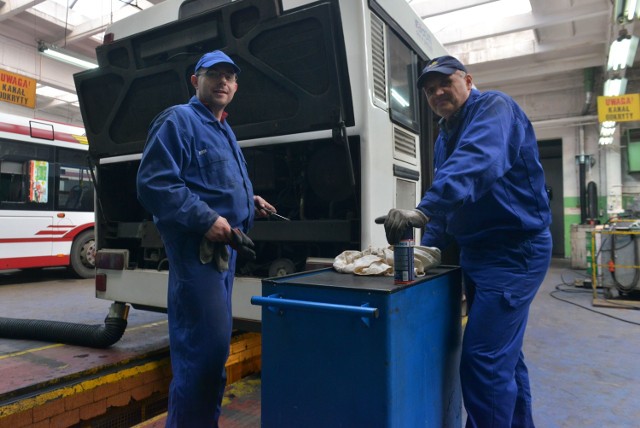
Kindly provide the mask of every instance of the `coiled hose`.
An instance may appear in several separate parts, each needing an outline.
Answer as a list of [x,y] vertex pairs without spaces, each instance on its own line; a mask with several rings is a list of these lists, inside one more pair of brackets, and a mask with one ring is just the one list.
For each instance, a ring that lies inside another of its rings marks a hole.
[[89,325],[65,322],[29,319],[0,318],[0,337],[9,339],[34,340],[69,344],[94,348],[107,348],[120,340],[126,328],[129,306],[122,303],[113,303],[103,325]]
[[[615,268],[610,269],[611,276],[616,287],[621,293],[626,293],[632,291],[637,285],[640,280],[640,269],[636,267],[632,269],[634,269],[634,275],[632,280],[630,284],[621,284],[616,276]],[[634,266],[638,266],[640,262],[640,257],[638,251],[637,245],[635,241],[635,235],[629,235],[630,240],[630,244],[633,245],[634,257]],[[611,236],[612,241],[611,246],[611,259],[613,262],[616,258],[615,254],[616,250],[616,235]]]

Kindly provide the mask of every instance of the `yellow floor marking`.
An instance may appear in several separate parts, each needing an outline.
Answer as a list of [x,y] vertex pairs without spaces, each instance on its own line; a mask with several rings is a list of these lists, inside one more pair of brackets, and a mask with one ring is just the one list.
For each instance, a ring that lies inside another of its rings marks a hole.
[[16,352],[0,356],[0,360],[21,355],[32,353],[40,351],[57,347],[63,346],[63,344],[52,344],[54,345],[49,345],[37,348],[32,348],[27,350],[21,351]]
[[102,385],[113,383],[154,370],[166,365],[170,364],[169,358],[164,358],[160,360],[147,363],[143,365],[130,368],[96,378],[80,382],[77,384],[50,391],[31,397],[0,407],[0,418],[8,416],[12,414],[19,413],[44,404],[49,401],[88,391]]

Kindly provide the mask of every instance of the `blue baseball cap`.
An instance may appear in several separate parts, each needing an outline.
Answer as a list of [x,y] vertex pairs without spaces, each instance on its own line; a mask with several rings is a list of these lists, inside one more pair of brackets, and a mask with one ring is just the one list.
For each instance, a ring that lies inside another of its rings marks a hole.
[[219,63],[224,63],[228,64],[232,66],[236,74],[238,74],[242,71],[240,69],[226,54],[219,50],[217,50],[205,54],[201,57],[196,66],[194,71],[197,72],[201,68],[209,68]]
[[423,69],[421,74],[418,79],[416,87],[421,88],[427,78],[435,73],[450,75],[459,70],[468,73],[466,68],[457,58],[450,56],[443,56],[431,59]]

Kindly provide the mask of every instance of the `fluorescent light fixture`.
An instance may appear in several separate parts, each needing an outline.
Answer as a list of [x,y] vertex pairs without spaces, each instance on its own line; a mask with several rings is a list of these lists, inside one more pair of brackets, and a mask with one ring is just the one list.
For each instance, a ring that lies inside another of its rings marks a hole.
[[624,12],[626,17],[628,21],[632,21],[637,15],[638,12],[637,7],[638,9],[638,4],[637,0],[626,0],[625,3],[625,8]]
[[625,20],[631,22],[640,15],[640,1],[636,0],[615,0],[615,9],[614,18],[617,22],[621,24],[625,22]]
[[604,96],[617,96],[621,95],[625,93],[628,79],[624,78],[612,78],[614,79],[609,79],[605,81],[604,86]]
[[616,128],[614,127],[606,127],[603,125],[600,130],[600,137],[613,137],[614,133],[615,135]]
[[38,45],[38,51],[43,55],[57,60],[63,62],[82,68],[86,69],[90,69],[97,68],[98,65],[87,58],[82,58],[78,55],[69,53],[59,48],[52,46],[48,46],[41,42]]
[[599,140],[599,145],[609,145],[613,144],[614,137],[600,137]]
[[607,70],[612,71],[620,70],[633,65],[638,45],[638,36],[627,35],[626,33],[621,35],[618,39],[614,40],[610,46]]
[[391,96],[399,103],[402,108],[407,107],[410,105],[408,101],[406,101],[404,97],[397,92],[396,90],[392,88],[391,91]]

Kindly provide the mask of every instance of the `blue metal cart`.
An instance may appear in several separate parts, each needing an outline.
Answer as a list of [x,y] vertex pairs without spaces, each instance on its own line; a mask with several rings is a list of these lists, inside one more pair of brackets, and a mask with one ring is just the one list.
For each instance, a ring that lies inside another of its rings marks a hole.
[[262,280],[262,296],[254,296],[251,303],[262,306],[262,426],[266,428],[301,427],[395,428],[438,427],[461,427],[461,398],[458,370],[461,339],[461,274],[458,267],[442,266],[428,272],[426,276],[407,285],[393,285],[393,277],[367,277],[341,274],[327,269]]

